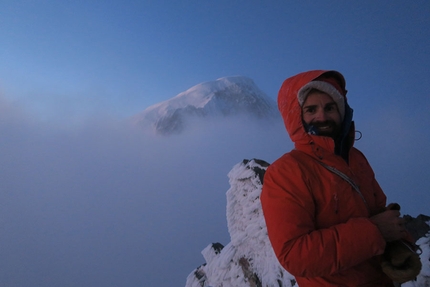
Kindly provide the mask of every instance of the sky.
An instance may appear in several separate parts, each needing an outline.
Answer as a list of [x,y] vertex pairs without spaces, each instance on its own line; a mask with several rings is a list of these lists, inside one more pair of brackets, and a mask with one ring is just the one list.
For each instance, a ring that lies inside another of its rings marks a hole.
[[203,262],[200,251],[213,241],[229,242],[225,218],[225,193],[229,188],[227,174],[233,166],[244,158],[260,158],[270,162],[291,149],[292,145],[281,123],[268,129],[244,122],[231,123],[221,122],[168,139],[148,136],[124,124],[127,119],[152,105],[171,98],[197,84],[228,76],[240,75],[249,77],[270,97],[274,99],[284,79],[300,72],[313,69],[336,69],[346,76],[349,102],[353,109],[356,126],[363,136],[355,145],[366,155],[390,201],[400,203],[403,212],[415,216],[421,213],[429,215],[429,149],[430,97],[428,76],[430,64],[430,3],[425,0],[409,1],[113,1],[0,1],[0,198],[0,240],[3,247],[0,256],[0,286],[184,286],[187,274]]

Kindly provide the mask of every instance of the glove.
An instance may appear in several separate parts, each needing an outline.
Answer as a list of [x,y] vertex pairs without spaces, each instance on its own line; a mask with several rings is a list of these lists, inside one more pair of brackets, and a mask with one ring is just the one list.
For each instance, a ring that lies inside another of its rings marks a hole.
[[412,248],[410,248],[406,242],[399,240],[393,242],[389,242],[386,247],[381,264],[383,272],[390,277],[393,281],[399,283],[403,283],[415,279],[418,274],[420,273],[422,265],[419,257],[416,252],[414,252]]

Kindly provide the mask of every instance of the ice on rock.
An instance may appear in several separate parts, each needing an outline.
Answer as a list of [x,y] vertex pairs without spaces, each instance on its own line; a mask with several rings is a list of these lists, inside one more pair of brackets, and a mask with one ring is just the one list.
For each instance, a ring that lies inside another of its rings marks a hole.
[[211,245],[203,250],[206,263],[195,270],[187,277],[186,287],[210,287],[233,286],[237,287],[246,286],[288,287],[297,286],[293,277],[281,267],[276,258],[269,241],[260,201],[260,196],[264,172],[268,165],[265,161],[255,160],[245,160],[235,165],[228,175],[230,187],[226,194],[227,200],[227,222],[231,240],[217,255],[210,251]]

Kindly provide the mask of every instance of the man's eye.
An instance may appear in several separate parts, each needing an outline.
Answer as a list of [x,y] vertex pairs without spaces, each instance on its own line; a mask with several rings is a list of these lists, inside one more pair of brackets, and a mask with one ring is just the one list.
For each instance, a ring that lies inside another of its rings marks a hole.
[[328,112],[332,112],[331,111],[335,110],[335,106],[333,105],[329,105],[331,106],[328,106],[324,109]]
[[311,113],[311,114],[315,112],[315,108],[307,108],[306,110],[305,108],[305,113]]

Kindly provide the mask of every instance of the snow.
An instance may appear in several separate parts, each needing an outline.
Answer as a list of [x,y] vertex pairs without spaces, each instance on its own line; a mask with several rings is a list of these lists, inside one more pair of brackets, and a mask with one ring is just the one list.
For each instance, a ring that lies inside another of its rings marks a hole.
[[235,114],[240,111],[259,116],[266,116],[273,117],[278,114],[275,101],[270,98],[256,86],[252,79],[241,76],[219,78],[214,81],[205,82],[192,87],[187,90],[168,100],[149,107],[131,119],[133,123],[143,127],[155,127],[161,123],[162,129],[167,125],[173,126],[176,124],[181,125],[183,117],[190,116],[206,116],[223,115],[231,113]]
[[147,108],[140,116],[153,120],[160,117],[166,116],[169,111],[180,109],[190,105],[199,108],[204,107],[212,98],[216,91],[222,90],[229,86],[236,84],[248,86],[255,86],[254,82],[248,78],[240,76],[233,77],[226,77],[220,78],[215,81],[210,81],[198,84],[170,99]]
[[[426,287],[430,286],[430,231],[426,236],[419,239],[418,239],[416,243],[420,248],[422,252],[420,255],[421,262],[422,264],[422,268],[420,273],[417,277],[416,281],[410,281],[403,284],[402,283],[402,287]],[[430,221],[426,223],[430,225]]]
[[296,286],[293,276],[283,269],[278,262],[269,241],[259,198],[262,186],[258,171],[265,170],[267,166],[255,160],[241,162],[235,165],[228,175],[231,188],[227,192],[227,219],[228,229],[232,240],[216,255],[212,250],[212,243],[202,251],[206,263],[195,270],[188,276],[186,286],[193,287],[250,286],[250,281],[255,279],[252,275],[256,274],[262,286],[279,286],[283,287]]
[[[201,252],[207,264],[202,265],[189,274],[186,283],[186,287],[220,287],[224,286],[247,287],[251,286],[284,287],[298,286],[293,276],[281,267],[271,247],[267,234],[267,230],[262,212],[260,197],[262,186],[262,176],[268,165],[265,161],[258,160],[244,161],[235,165],[228,175],[231,188],[226,192],[227,204],[227,209],[226,213],[228,229],[231,240],[222,250],[218,250],[214,244],[209,245]],[[404,283],[401,287],[430,287],[430,232],[416,242],[422,250],[421,256],[422,269],[416,280]]]

